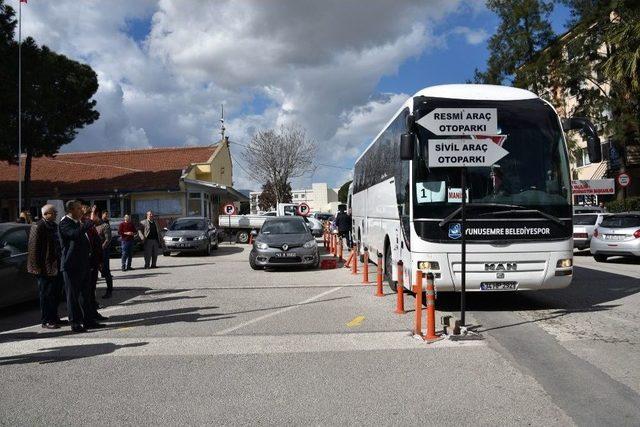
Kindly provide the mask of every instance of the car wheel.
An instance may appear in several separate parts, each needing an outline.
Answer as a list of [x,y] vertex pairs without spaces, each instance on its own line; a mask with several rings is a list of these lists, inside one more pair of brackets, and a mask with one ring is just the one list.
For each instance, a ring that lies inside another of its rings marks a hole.
[[205,251],[206,256],[210,256],[211,254],[211,243],[209,240]]
[[385,250],[384,267],[384,277],[388,284],[390,288],[393,292],[397,292],[397,283],[392,280],[392,264],[391,251],[390,246],[387,246]]
[[256,264],[255,261],[254,257],[250,256],[249,260],[250,266],[253,270],[261,270],[263,267]]
[[607,260],[607,256],[601,255],[594,255],[594,258],[596,262],[606,262]]
[[244,244],[248,243],[249,239],[249,232],[245,230],[242,230],[238,232],[237,237],[237,242],[243,244]]
[[216,236],[215,243],[212,248],[213,250],[217,250],[219,246],[219,242],[217,237]]

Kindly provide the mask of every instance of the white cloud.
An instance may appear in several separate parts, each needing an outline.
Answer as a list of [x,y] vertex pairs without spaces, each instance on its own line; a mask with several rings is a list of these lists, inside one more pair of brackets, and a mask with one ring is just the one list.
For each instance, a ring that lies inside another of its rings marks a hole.
[[[62,0],[54,2],[31,2],[23,8],[23,35],[33,35],[37,41],[80,61],[88,62],[98,74],[100,87],[95,97],[101,117],[96,123],[80,131],[78,138],[64,150],[96,150],[130,147],[196,145],[210,144],[219,138],[220,105],[224,102],[227,129],[232,141],[246,144],[257,129],[274,127],[294,121],[304,126],[320,146],[318,162],[349,167],[362,144],[375,135],[408,95],[390,94],[372,100],[377,84],[383,76],[396,74],[402,62],[444,45],[443,35],[434,34],[433,25],[460,9],[479,11],[479,1],[464,3],[459,0],[368,0],[364,2],[338,0],[218,1],[153,0],[135,1],[90,1]],[[337,169],[318,169],[312,178],[338,185],[349,171]],[[145,41],[137,42],[127,32],[131,23],[151,20],[151,30]],[[473,44],[483,37],[482,31],[459,27],[453,30]],[[256,187],[238,165],[233,169],[237,187]],[[256,95],[264,98],[266,106],[259,112],[248,111]],[[239,159],[241,147],[231,145],[235,160]]]
[[477,45],[482,43],[490,36],[484,28],[473,29],[463,26],[458,26],[453,29],[451,33],[464,36],[467,42],[472,45]]

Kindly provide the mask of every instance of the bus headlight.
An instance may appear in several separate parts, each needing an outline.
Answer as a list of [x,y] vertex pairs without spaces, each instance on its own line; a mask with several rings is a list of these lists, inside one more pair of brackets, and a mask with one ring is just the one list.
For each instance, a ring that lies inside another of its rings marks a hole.
[[421,261],[419,262],[418,263],[418,269],[421,270],[440,270],[439,263],[435,261]]
[[556,267],[559,268],[568,268],[572,267],[572,259],[561,259],[557,261],[557,263]]

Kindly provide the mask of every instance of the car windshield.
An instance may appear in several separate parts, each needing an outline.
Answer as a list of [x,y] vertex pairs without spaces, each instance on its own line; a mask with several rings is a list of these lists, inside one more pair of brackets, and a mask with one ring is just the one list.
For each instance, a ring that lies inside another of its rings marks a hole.
[[206,221],[199,219],[181,219],[183,220],[178,220],[171,224],[168,230],[177,231],[202,231],[206,230]]
[[461,168],[428,167],[428,140],[449,139],[489,140],[505,149],[509,153],[489,167],[467,167],[468,199],[470,203],[514,205],[539,210],[557,217],[569,217],[571,213],[571,201],[568,156],[557,116],[550,106],[538,99],[510,101],[475,101],[426,98],[419,105],[419,115],[423,116],[438,108],[495,108],[497,112],[497,135],[478,135],[459,137],[435,135],[422,126],[418,126],[419,158],[413,162],[414,186],[413,196],[414,204],[414,217],[419,218],[444,218],[460,206],[462,197],[461,186]]
[[618,215],[604,218],[600,226],[610,228],[619,228],[640,227],[640,215]]
[[266,221],[261,230],[261,234],[269,234],[273,235],[278,234],[302,234],[307,232],[307,231],[302,220],[298,221],[278,220]]
[[573,224],[576,225],[595,225],[596,222],[598,217],[597,215],[575,215],[573,218]]

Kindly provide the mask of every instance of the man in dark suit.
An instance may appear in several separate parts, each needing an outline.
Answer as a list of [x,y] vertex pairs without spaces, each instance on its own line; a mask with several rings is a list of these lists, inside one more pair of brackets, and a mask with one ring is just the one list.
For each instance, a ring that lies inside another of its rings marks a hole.
[[81,222],[83,213],[81,203],[75,199],[66,203],[67,215],[59,222],[59,229],[62,251],[61,264],[67,297],[67,304],[69,312],[69,318],[73,332],[83,332],[88,328],[100,328],[105,326],[96,321],[89,287],[90,259],[91,245],[86,232],[94,226],[93,222]]

